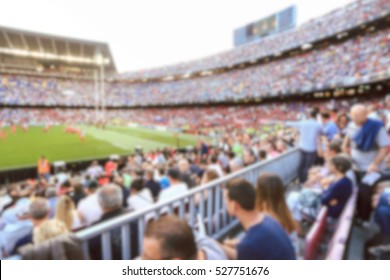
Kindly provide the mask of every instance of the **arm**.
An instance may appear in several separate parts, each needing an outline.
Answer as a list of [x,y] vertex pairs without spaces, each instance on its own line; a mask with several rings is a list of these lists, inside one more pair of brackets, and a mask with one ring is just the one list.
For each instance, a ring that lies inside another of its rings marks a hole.
[[237,260],[237,249],[231,247],[223,244],[221,244],[221,247],[228,258],[230,260]]
[[346,135],[342,145],[342,149],[343,153],[349,154],[350,156],[350,138],[347,136]]
[[384,147],[380,148],[378,153],[376,157],[369,167],[368,168],[368,173],[372,172],[376,172],[379,168],[380,165],[386,156],[387,154],[387,147]]
[[368,168],[368,173],[378,171],[380,165],[385,158],[387,154],[387,147],[389,146],[389,142],[387,134],[383,126],[378,133],[376,140],[377,145],[380,147],[378,152],[377,155],[374,160]]
[[285,126],[294,127],[299,129],[301,125],[302,124],[298,121],[288,121],[284,122]]

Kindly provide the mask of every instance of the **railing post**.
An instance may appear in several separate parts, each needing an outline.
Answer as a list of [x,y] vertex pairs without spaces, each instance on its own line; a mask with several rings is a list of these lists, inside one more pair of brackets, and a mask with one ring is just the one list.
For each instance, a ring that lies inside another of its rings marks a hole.
[[101,237],[101,241],[102,247],[101,245],[102,253],[102,259],[105,260],[110,260],[112,259],[111,236],[109,231],[105,232],[104,232]]

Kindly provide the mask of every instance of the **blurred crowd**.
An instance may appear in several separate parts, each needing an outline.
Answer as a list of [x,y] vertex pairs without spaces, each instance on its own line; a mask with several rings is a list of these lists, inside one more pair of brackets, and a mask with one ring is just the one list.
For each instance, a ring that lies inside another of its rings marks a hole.
[[313,42],[336,34],[342,31],[350,29],[384,15],[390,10],[390,3],[386,0],[357,0],[346,6],[331,12],[321,17],[313,19],[305,23],[296,29],[272,36],[261,39],[261,41],[252,43],[215,55],[206,58],[159,68],[126,73],[119,75],[120,78],[127,79],[133,79],[162,77],[170,75],[184,74],[231,65],[273,55],[284,51],[298,47],[306,43]]
[[[384,80],[390,76],[390,41],[388,29],[362,37],[358,37],[337,45],[333,45],[301,55],[271,62],[265,64],[204,77],[165,82],[141,83],[107,82],[105,86],[105,106],[136,106],[222,102],[288,95],[365,83],[378,80]],[[0,79],[0,104],[7,105],[87,106],[92,107],[96,102],[93,82],[62,79],[6,75],[1,74]]]
[[[383,105],[379,111],[371,104],[351,106],[346,103],[332,103],[316,107],[307,106],[302,112],[302,118],[292,121],[287,118],[271,122],[275,125],[267,131],[224,130],[213,144],[200,139],[197,146],[186,150],[168,148],[144,152],[141,147],[125,158],[113,157],[103,164],[95,161],[83,172],[73,172],[60,167],[55,170],[44,156],[39,159],[37,167],[37,178],[5,186],[0,197],[1,221],[0,249],[3,255],[23,254],[26,243],[41,244],[48,240],[66,233],[79,230],[127,213],[147,208],[157,202],[166,201],[186,193],[190,190],[254,164],[274,158],[295,147],[301,150],[302,160],[298,176],[300,181],[298,194],[292,194],[285,200],[285,189],[279,177],[273,174],[264,174],[259,177],[256,187],[241,178],[233,181],[225,186],[227,211],[241,222],[246,234],[239,240],[225,240],[221,244],[212,239],[205,243],[197,242],[186,223],[173,216],[166,216],[148,224],[144,234],[142,259],[182,258],[187,259],[199,258],[208,259],[294,259],[301,255],[302,222],[306,220],[303,209],[308,207],[300,197],[307,198],[308,188],[312,193],[310,197],[320,205],[328,206],[328,218],[337,220],[355,187],[347,173],[354,170],[359,179],[358,215],[363,223],[369,220],[373,211],[374,221],[380,226],[380,245],[388,240],[390,224],[389,214],[390,210],[388,184],[377,186],[378,178],[368,186],[364,177],[377,173],[380,179],[385,179],[390,166],[389,150],[389,118],[390,98],[376,102]],[[172,251],[161,251],[159,256],[149,244],[154,238],[172,247]],[[98,239],[90,241],[90,258],[101,258],[100,243]],[[113,258],[121,259],[120,246],[113,238]],[[175,247],[171,233],[177,239],[184,238],[186,246]],[[138,248],[136,237],[132,236],[134,254]],[[316,207],[311,207],[315,217]]]

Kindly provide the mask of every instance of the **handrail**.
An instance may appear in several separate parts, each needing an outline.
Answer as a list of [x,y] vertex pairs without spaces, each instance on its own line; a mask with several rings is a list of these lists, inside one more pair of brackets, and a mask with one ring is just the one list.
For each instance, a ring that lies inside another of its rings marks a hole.
[[157,203],[147,208],[117,217],[93,226],[76,233],[77,236],[82,239],[86,239],[91,238],[97,236],[96,232],[103,231],[107,231],[112,229],[123,224],[134,220],[139,217],[143,216],[147,214],[152,213],[172,204],[177,201],[185,199],[190,197],[196,194],[210,189],[216,186],[216,185],[220,185],[233,179],[241,176],[251,171],[267,165],[271,163],[286,157],[298,151],[298,148],[294,148],[294,149],[283,154],[275,158],[261,162],[255,164],[233,173],[208,183],[203,186],[197,187],[189,191],[185,194],[183,194],[163,202]]

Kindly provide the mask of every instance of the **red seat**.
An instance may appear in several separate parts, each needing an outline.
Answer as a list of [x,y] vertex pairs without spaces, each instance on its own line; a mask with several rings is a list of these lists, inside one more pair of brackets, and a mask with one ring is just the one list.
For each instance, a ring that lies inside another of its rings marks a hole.
[[305,260],[311,260],[315,259],[315,256],[318,249],[319,243],[325,231],[326,227],[327,215],[327,211],[328,211],[327,207],[322,207],[318,215],[316,220],[306,237],[305,244],[305,254],[304,256]]

